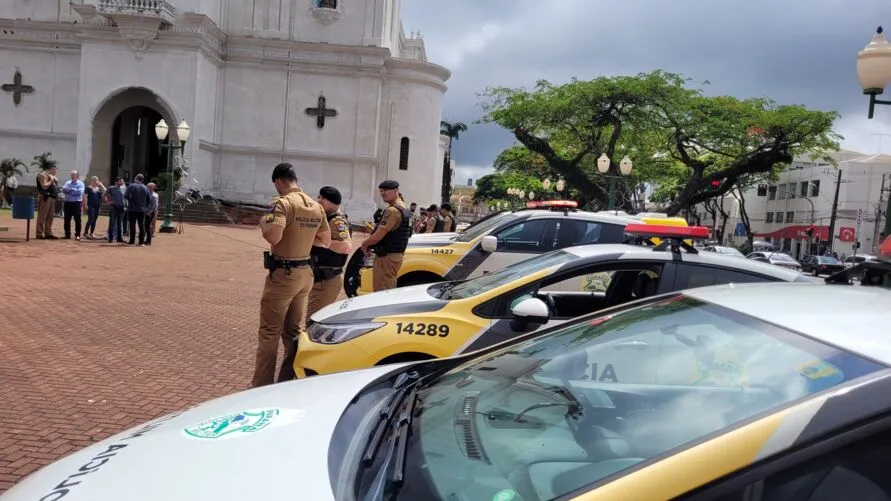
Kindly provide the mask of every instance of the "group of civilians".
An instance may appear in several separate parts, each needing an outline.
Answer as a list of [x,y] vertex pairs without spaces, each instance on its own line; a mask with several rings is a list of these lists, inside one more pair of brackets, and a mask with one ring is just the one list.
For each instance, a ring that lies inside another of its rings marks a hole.
[[[64,196],[63,213],[64,239],[71,239],[71,221],[74,220],[74,240],[81,240],[82,212],[87,211],[87,222],[83,230],[83,237],[89,240],[103,239],[102,235],[95,237],[96,225],[103,202],[109,204],[109,226],[104,238],[109,242],[126,243],[130,245],[136,245],[138,229],[138,246],[151,245],[155,233],[159,201],[155,183],[144,184],[144,175],[137,174],[134,181],[126,185],[122,177],[117,178],[114,185],[107,188],[96,176],[92,176],[88,187],[81,181],[77,171],[72,171],[69,179],[60,190]],[[129,240],[125,241],[124,236],[129,236]]]

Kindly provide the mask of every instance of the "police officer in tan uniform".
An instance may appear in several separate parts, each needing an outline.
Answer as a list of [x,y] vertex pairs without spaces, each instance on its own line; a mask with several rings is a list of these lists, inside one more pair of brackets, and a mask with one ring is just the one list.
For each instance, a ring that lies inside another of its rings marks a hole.
[[399,183],[393,180],[385,180],[379,184],[379,191],[381,198],[389,205],[382,213],[381,220],[373,232],[361,245],[362,253],[367,253],[370,247],[376,254],[373,266],[373,291],[378,291],[395,288],[398,271],[402,264],[405,250],[412,232],[410,224],[411,220],[411,214],[400,197],[398,189]]
[[[294,341],[304,327],[309,294],[313,284],[310,254],[313,245],[327,247],[332,239],[322,206],[301,190],[297,184],[297,176],[292,165],[288,163],[282,163],[273,168],[272,179],[279,196],[274,199],[271,211],[261,219],[260,226],[264,238],[271,246],[271,250],[264,253],[264,268],[269,269],[262,295],[255,371],[253,377],[252,388],[274,383],[275,368],[279,339],[284,344],[286,360],[295,346]],[[278,378],[280,382],[295,378],[292,364],[283,363]]]
[[349,224],[345,216],[339,212],[339,206],[342,200],[341,194],[335,187],[325,186],[320,189],[318,201],[324,208],[331,235],[331,241],[328,247],[313,246],[311,253],[313,260],[314,284],[310,293],[306,316],[307,322],[315,312],[333,303],[337,298],[343,288],[343,270],[352,248]]
[[440,207],[441,216],[444,222],[443,227],[443,232],[456,232],[456,223],[454,215],[452,213],[452,206],[448,203],[443,203]]
[[57,168],[55,165],[39,173],[36,177],[38,196],[38,213],[36,225],[36,239],[58,239],[53,234],[52,228],[55,212],[55,206],[58,196],[59,191],[58,186],[58,180],[56,176]]
[[440,213],[440,209],[434,204],[427,208],[428,217],[426,224],[425,233],[443,232],[445,220]]

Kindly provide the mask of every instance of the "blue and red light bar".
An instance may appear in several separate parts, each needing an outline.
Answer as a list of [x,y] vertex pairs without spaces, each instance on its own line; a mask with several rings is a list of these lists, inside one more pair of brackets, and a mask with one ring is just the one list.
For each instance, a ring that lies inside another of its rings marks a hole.
[[526,208],[531,209],[560,208],[578,208],[578,203],[574,201],[568,200],[551,200],[549,201],[534,201],[526,202]]
[[694,226],[675,226],[651,224],[628,224],[625,228],[625,233],[628,234],[662,238],[702,239],[706,239],[710,237],[710,233],[708,227]]

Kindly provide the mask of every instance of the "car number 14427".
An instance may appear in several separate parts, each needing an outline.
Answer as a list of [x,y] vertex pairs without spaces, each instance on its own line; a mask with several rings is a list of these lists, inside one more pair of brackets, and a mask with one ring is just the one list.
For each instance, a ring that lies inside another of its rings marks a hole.
[[454,249],[447,249],[449,248],[443,249],[437,248],[433,248],[432,250],[431,248],[431,253],[436,254],[441,254],[450,255],[454,253]]
[[444,324],[422,323],[410,323],[396,322],[397,334],[410,334],[422,336],[430,336],[447,337],[449,334],[449,326]]

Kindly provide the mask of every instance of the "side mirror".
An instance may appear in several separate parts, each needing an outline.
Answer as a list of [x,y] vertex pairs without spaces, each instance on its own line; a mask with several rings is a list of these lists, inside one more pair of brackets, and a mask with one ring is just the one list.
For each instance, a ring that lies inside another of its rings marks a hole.
[[529,298],[522,301],[515,306],[511,310],[513,317],[511,324],[512,329],[516,331],[526,331],[529,327],[540,325],[546,323],[549,318],[549,311],[547,306],[542,300],[535,298]]
[[491,253],[496,251],[498,246],[498,242],[497,237],[490,235],[483,237],[480,245],[481,249],[485,252]]

